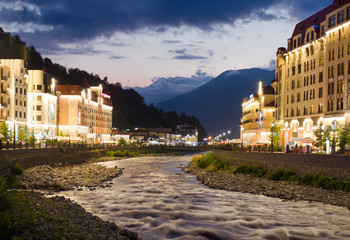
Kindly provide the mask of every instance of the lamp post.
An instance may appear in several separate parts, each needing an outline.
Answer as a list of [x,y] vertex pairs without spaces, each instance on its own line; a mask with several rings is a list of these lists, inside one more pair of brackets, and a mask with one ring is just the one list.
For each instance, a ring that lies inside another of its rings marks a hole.
[[70,128],[69,130],[69,149],[70,147]]
[[243,144],[243,131],[244,129],[241,125],[241,147],[242,153],[244,151]]
[[15,130],[16,126],[15,124],[16,122],[15,118],[14,120],[14,132],[13,145],[13,149],[15,149],[16,145],[15,146],[16,138],[16,128]]

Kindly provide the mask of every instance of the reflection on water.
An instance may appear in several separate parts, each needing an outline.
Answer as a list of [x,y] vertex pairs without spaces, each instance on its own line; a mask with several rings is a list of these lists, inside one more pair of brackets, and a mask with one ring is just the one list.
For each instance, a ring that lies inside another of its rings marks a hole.
[[116,166],[125,168],[122,176],[113,180],[113,186],[105,189],[61,192],[63,195],[79,203],[88,211],[106,220],[115,222],[119,226],[138,232],[142,239],[350,239],[350,211],[344,208],[315,203],[283,201],[262,196],[211,189],[198,182],[195,177],[182,171],[181,167],[189,163],[191,156],[164,156],[160,157],[144,157],[101,163],[108,166]]

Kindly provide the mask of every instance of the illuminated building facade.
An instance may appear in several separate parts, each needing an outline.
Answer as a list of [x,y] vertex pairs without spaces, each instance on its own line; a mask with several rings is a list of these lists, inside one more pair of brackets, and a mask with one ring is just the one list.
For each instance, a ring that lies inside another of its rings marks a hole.
[[349,96],[350,86],[350,0],[334,0],[333,4],[297,24],[291,37],[288,41],[287,48],[279,48],[277,52],[274,88],[276,89],[276,116],[283,129],[283,143],[285,147],[287,144],[310,145],[315,141],[314,131],[321,126],[333,126],[335,121],[342,125],[350,123],[350,100]]
[[28,70],[27,109],[27,123],[30,128],[34,129],[36,136],[40,139],[44,137],[49,139],[56,136],[56,127],[57,99],[55,85],[55,79],[49,74],[41,70]]
[[241,132],[241,138],[245,144],[251,144],[262,145],[270,143],[269,135],[271,126],[275,119],[275,93],[274,89],[270,86],[263,87],[263,83],[261,80],[259,83],[258,93],[254,94],[251,94],[249,98],[243,99],[242,104]]
[[1,89],[1,120],[7,122],[11,128],[11,129],[16,128],[18,131],[18,127],[26,125],[27,121],[27,86],[28,74],[26,66],[25,61],[21,59],[0,59],[0,67]]
[[85,89],[77,85],[57,85],[56,88],[58,99],[58,130],[59,136],[65,139],[83,141],[98,143],[107,143],[111,141],[112,113],[113,108],[110,100],[110,96],[104,93],[103,92],[102,86],[92,87]]

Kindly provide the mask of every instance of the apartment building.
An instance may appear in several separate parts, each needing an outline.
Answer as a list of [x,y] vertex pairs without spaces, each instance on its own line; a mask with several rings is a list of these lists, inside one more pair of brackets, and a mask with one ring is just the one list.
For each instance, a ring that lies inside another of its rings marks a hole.
[[241,138],[243,138],[244,143],[249,144],[262,145],[271,143],[269,137],[271,125],[275,119],[275,92],[272,86],[263,87],[263,82],[259,80],[258,93],[252,94],[248,98],[243,99],[242,104],[241,132]]
[[60,137],[67,138],[78,141],[85,140],[96,143],[106,143],[112,141],[111,135],[112,121],[112,112],[113,108],[110,100],[110,96],[104,93],[102,86],[92,87],[85,89],[77,85],[57,85],[56,90],[58,98],[58,133]]
[[335,122],[342,125],[346,124],[350,122],[350,100],[349,96],[350,88],[350,0],[334,0],[333,4],[318,12],[297,24],[291,37],[287,43],[287,48],[279,48],[277,52],[276,61],[276,81],[274,84],[276,91],[276,115],[283,128],[284,145],[289,144],[309,145],[315,140],[314,131],[321,126],[332,126]]

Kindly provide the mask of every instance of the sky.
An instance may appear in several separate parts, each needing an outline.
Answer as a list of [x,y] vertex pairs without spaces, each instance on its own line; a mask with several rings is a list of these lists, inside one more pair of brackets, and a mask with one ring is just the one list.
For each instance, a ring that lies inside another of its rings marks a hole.
[[273,69],[275,54],[278,47],[286,47],[287,40],[292,34],[295,24],[314,13],[331,4],[332,0],[256,0],[246,1],[224,0],[33,0],[0,0],[0,25],[4,30],[18,35],[29,45],[33,45],[42,55],[69,68],[79,68],[103,77],[107,76],[109,82],[120,82],[124,87],[147,86],[157,79],[177,76],[190,77],[199,71],[214,77],[225,71],[256,67]]

